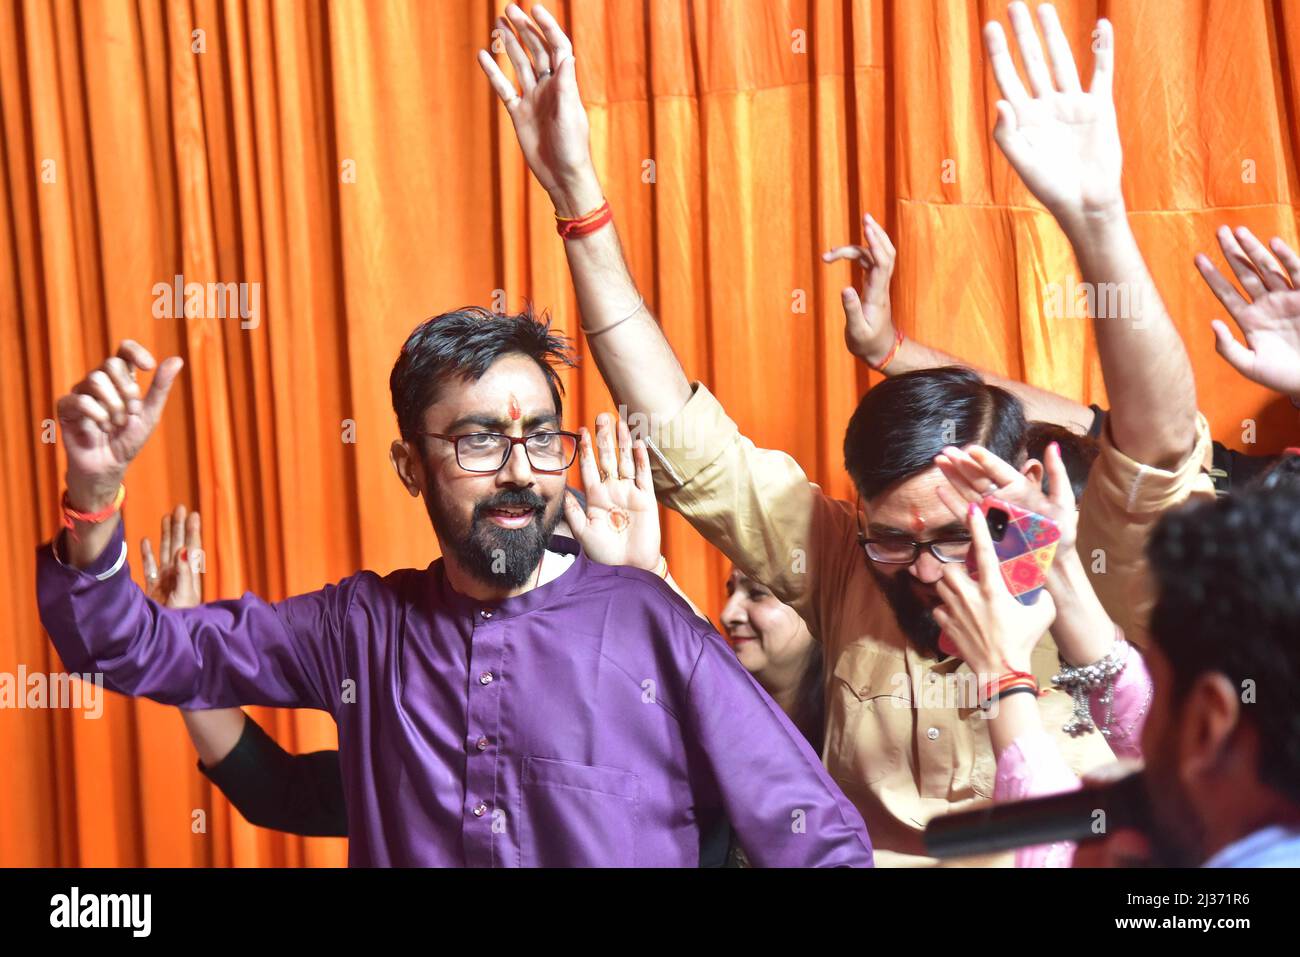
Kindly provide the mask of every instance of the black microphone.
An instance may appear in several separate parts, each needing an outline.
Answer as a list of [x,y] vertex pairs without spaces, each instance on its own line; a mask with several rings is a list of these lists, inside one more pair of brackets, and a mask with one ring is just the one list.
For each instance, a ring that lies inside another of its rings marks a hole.
[[1119,829],[1132,828],[1147,831],[1150,814],[1142,771],[1133,771],[1111,782],[1071,792],[1014,802],[988,804],[972,810],[948,814],[932,819],[923,834],[927,853],[935,858],[951,858],[995,853],[1023,847],[1066,841],[1082,842],[1101,839]]

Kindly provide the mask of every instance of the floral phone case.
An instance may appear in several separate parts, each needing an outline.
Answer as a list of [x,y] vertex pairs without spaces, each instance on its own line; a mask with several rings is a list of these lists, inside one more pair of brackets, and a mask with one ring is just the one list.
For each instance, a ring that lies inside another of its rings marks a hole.
[[[1023,604],[1034,604],[1041,593],[1060,538],[1060,529],[1050,518],[989,496],[980,505],[989,524],[1004,581],[1012,595]],[[978,578],[974,549],[966,558],[966,567],[973,578]],[[1005,523],[996,515],[998,511],[1006,516]]]

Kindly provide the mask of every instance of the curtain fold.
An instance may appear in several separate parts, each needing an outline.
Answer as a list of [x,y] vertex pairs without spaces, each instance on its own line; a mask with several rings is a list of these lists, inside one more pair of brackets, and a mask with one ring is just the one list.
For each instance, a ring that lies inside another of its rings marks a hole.
[[[386,459],[396,431],[386,380],[406,333],[425,317],[463,305],[549,308],[559,329],[576,331],[574,299],[546,196],[530,180],[507,119],[474,61],[502,0],[16,0],[0,5],[0,501],[6,533],[0,559],[0,674],[59,671],[34,607],[34,549],[56,531],[64,461],[52,428],[55,399],[127,337],[187,362],[159,429],[131,470],[125,514],[137,577],[139,542],[178,501],[203,513],[208,599],[254,592],[274,600],[368,569],[426,566],[438,552],[422,506],[405,494]],[[842,466],[842,431],[871,376],[845,352],[838,291],[852,280],[847,265],[822,266],[820,252],[859,237],[857,222],[868,210],[887,226],[900,252],[892,296],[904,332],[984,366],[1088,402],[1106,400],[1088,320],[1052,317],[1049,289],[1078,279],[1062,234],[1011,172],[990,138],[997,90],[980,50],[980,24],[1006,14],[1002,0],[558,0],[553,9],[572,36],[598,164],[635,274],[691,377],[705,380],[756,443],[789,451],[831,494],[853,496]],[[1094,19],[1111,17],[1117,39],[1116,93],[1132,222],[1155,279],[1192,352],[1201,404],[1221,442],[1248,452],[1273,452],[1296,440],[1295,410],[1239,377],[1215,355],[1209,322],[1220,310],[1191,265],[1224,221],[1294,243],[1300,7],[1278,0],[1082,0],[1057,4],[1086,81]],[[100,719],[61,709],[0,708],[0,865],[343,865],[344,841],[296,838],[251,828],[205,783],[176,709],[109,695]],[[665,550],[677,579],[715,617],[722,603],[725,563],[676,516],[665,518]],[[252,315],[191,316],[159,290],[183,283],[245,284]],[[336,746],[328,715],[254,708],[251,714],[294,752]],[[568,427],[614,407],[591,361],[566,374]]]

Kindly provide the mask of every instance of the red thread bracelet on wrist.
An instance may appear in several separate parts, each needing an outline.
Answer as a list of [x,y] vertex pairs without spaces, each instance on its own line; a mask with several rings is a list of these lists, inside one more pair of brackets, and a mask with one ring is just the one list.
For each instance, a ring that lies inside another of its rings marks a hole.
[[612,209],[606,200],[597,209],[578,217],[562,217],[556,214],[557,232],[564,239],[576,238],[588,235],[601,228],[612,220]]
[[900,329],[896,334],[895,342],[890,350],[883,360],[877,364],[873,364],[869,363],[873,369],[880,372],[884,372],[886,368],[892,361],[900,350],[904,337]]
[[75,525],[77,521],[88,524],[100,524],[119,512],[124,502],[126,495],[125,485],[121,484],[112,503],[100,511],[89,513],[76,510],[69,503],[67,490],[64,491],[61,502],[63,526],[73,533],[75,538]]

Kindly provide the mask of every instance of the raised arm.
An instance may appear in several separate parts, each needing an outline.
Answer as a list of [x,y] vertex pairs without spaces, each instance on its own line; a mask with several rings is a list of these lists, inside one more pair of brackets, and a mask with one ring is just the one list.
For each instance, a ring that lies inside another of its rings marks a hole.
[[[889,377],[918,370],[970,364],[950,354],[902,335],[893,320],[889,287],[896,260],[896,252],[886,230],[869,213],[863,217],[863,244],[837,247],[824,253],[822,259],[827,265],[845,259],[863,270],[861,290],[847,285],[840,294],[845,315],[845,342],[852,355]],[[1024,404],[1026,419],[1055,423],[1083,434],[1089,432],[1095,414],[1090,408],[1065,397],[1017,380],[1006,378],[982,369],[977,369],[983,379],[1016,395]]]
[[1112,94],[1114,39],[1110,22],[1102,18],[1093,33],[1094,71],[1089,91],[1082,90],[1072,53],[1053,6],[1044,3],[1038,12],[1047,48],[1046,58],[1026,4],[1012,3],[1009,15],[1029,83],[1027,91],[1015,66],[1001,24],[992,21],[984,27],[984,40],[1001,95],[993,138],[1028,188],[1055,217],[1072,245],[1085,284],[1093,291],[1095,329],[1102,368],[1111,405],[1108,427],[1117,448],[1135,461],[1160,469],[1175,469],[1195,448],[1197,412],[1194,378],[1185,347],[1162,303],[1128,223],[1121,187],[1122,154]]
[[[531,18],[513,3],[495,24],[519,84],[509,81],[488,51],[479,51],[478,60],[510,116],[528,166],[553,202],[556,216],[573,221],[601,209],[606,200],[591,157],[587,116],[578,90],[575,59],[571,43],[549,11],[535,3]],[[629,273],[613,219],[593,231],[566,237],[565,248],[583,324],[594,360],[615,399],[631,413],[670,419],[683,407],[690,396],[689,380]]]
[[131,581],[121,512],[125,471],[158,423],[168,391],[182,363],[176,357],[163,362],[143,399],[134,378],[136,370],[155,368],[154,360],[141,345],[126,341],[117,352],[57,403],[68,460],[65,520],[70,527],[37,551],[37,595],[41,620],[63,660],[101,672],[109,689],[200,709],[251,703],[333,709],[342,649],[341,633],[353,586],[329,588],[272,605],[253,596],[186,609],[166,608],[148,597]]

